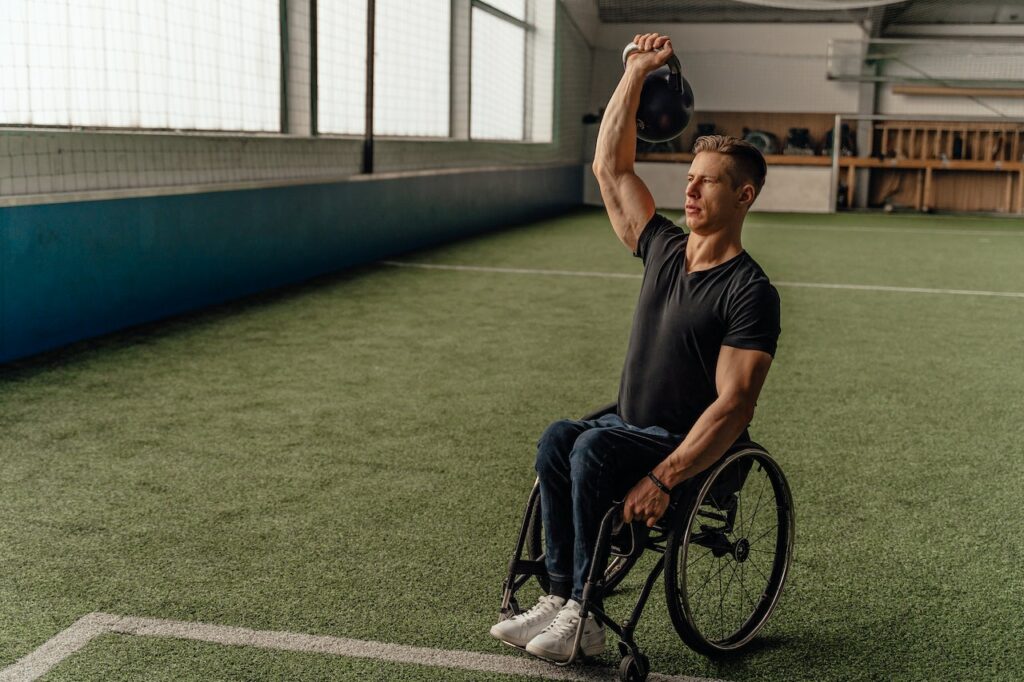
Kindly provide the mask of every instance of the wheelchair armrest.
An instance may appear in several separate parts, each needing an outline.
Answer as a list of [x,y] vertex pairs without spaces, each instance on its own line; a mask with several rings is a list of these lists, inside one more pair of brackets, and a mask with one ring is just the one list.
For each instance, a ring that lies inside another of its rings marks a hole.
[[602,416],[609,414],[613,414],[617,412],[617,402],[612,402],[601,407],[587,414],[581,418],[584,421],[597,419]]

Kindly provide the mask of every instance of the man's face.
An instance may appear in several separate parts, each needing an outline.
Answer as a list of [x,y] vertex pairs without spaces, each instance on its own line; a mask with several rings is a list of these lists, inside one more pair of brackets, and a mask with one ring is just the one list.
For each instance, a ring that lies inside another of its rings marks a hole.
[[744,184],[734,188],[732,178],[728,171],[731,169],[731,160],[725,155],[714,152],[701,152],[696,155],[689,169],[686,191],[685,213],[687,227],[692,231],[699,233],[712,233],[731,226],[741,224],[752,199],[753,189],[752,185]]

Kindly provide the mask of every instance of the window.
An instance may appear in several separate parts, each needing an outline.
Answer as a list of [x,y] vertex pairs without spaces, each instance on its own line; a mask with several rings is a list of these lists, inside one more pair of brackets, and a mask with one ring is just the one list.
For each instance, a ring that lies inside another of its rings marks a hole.
[[374,132],[380,135],[448,136],[450,131],[449,110],[451,0],[376,0],[376,48],[374,94]]
[[3,0],[0,9],[0,123],[19,124],[255,131],[277,131],[280,127],[280,29],[278,0],[219,0],[214,4],[199,0]]
[[317,128],[320,132],[361,135],[365,132],[367,9],[366,0],[317,0]]
[[[450,131],[450,78],[451,0],[375,0],[374,135],[448,137]],[[367,5],[365,0],[321,0],[318,4],[318,130],[326,133],[365,134],[365,102]]]
[[472,0],[471,33],[470,138],[478,139],[547,142],[552,139],[554,42],[554,0]]
[[494,15],[479,6],[472,9],[472,50],[470,136],[476,139],[492,139],[523,140],[525,128],[525,59],[526,29],[521,26]]

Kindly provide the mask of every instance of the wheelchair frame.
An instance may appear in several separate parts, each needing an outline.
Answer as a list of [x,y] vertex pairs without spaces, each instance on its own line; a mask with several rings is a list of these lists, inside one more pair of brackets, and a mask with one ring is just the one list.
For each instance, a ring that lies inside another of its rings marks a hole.
[[[716,464],[673,490],[667,512],[649,530],[644,523],[618,524],[620,529],[629,529],[631,534],[630,552],[618,556],[623,560],[618,569],[608,566],[617,522],[621,517],[623,502],[615,502],[602,519],[592,562],[581,600],[581,617],[570,659],[555,664],[565,666],[579,661],[584,619],[591,612],[619,637],[620,677],[625,682],[642,682],[650,671],[649,661],[639,648],[634,635],[655,583],[666,569],[666,559],[673,564],[682,537],[690,537],[689,543],[708,548],[717,557],[732,552],[740,562],[745,561],[749,545],[746,537],[731,544],[723,531],[733,532],[737,502],[729,509],[729,496],[736,500],[754,463],[759,462],[772,486],[775,495],[778,533],[770,578],[753,611],[741,628],[743,634],[713,644],[701,634],[692,623],[680,622],[689,619],[689,609],[685,607],[686,616],[678,615],[671,601],[679,597],[666,578],[666,596],[674,626],[685,643],[700,653],[710,656],[739,651],[751,641],[774,610],[782,591],[792,555],[795,526],[791,494],[780,468],[760,445],[745,440],[734,444]],[[534,575],[545,587],[547,572],[543,554],[527,543],[539,522],[539,477],[531,492],[503,589],[500,616],[502,621],[521,612],[515,593]],[[628,618],[619,624],[593,602],[607,584],[615,585],[622,579],[646,548],[661,555],[645,581],[639,597]],[[721,481],[722,489],[714,490],[719,479],[731,467],[737,467],[737,490],[728,491],[728,481]],[[703,516],[723,526],[700,525],[701,532],[694,536],[690,531]],[[614,411],[617,406],[613,403],[585,417],[589,420]],[[745,458],[752,460],[750,466],[735,465]],[[530,549],[530,559],[522,559],[523,548]],[[708,504],[708,499],[714,511],[700,510]],[[678,525],[685,518],[686,526]]]

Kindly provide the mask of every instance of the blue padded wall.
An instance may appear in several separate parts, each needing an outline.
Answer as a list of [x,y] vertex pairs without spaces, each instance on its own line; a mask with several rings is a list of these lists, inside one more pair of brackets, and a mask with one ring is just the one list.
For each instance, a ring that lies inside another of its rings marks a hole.
[[579,164],[531,169],[476,170],[362,179],[325,184],[0,208],[0,363],[79,340],[410,251],[570,210],[581,202],[583,170]]

